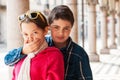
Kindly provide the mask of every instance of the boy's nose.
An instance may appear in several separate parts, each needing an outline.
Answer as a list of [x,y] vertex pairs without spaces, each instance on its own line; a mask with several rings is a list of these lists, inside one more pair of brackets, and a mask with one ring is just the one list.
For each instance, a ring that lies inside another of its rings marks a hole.
[[59,30],[58,34],[61,35],[63,35],[63,30]]

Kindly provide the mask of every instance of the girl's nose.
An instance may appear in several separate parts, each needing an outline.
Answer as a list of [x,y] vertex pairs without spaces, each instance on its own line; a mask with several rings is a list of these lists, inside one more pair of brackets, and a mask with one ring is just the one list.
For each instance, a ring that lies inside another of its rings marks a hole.
[[30,42],[34,40],[33,36],[31,34],[30,36],[29,34],[28,39]]

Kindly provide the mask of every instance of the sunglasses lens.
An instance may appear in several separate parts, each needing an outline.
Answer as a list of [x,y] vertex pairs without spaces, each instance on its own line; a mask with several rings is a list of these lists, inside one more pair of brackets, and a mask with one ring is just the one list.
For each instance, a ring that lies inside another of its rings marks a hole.
[[29,17],[32,19],[36,19],[37,17],[37,13],[31,13]]
[[21,15],[20,14],[19,19],[20,21],[24,20],[26,16],[25,14]]
[[41,21],[45,22],[44,17],[38,12],[31,12],[33,13],[28,12],[25,14],[21,15],[18,17],[19,21],[21,21],[25,20],[26,17],[30,18],[32,20],[36,20],[38,17],[38,15],[40,20],[41,18]]

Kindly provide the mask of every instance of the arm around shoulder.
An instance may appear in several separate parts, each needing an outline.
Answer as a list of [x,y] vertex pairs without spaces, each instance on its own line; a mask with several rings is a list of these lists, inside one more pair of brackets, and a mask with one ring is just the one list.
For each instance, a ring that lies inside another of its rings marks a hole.
[[5,55],[4,59],[4,63],[9,66],[12,66],[18,62],[21,58],[25,57],[25,55],[21,54],[22,50],[22,47],[21,47],[17,49],[14,49],[10,51]]

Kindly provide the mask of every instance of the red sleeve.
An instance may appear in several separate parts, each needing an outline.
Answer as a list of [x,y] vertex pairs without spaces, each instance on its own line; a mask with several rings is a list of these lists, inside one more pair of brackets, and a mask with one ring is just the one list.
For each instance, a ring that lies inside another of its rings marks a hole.
[[48,71],[47,80],[64,80],[64,61],[62,53],[58,50],[57,52],[57,50],[51,53],[52,55],[49,56],[49,58],[48,63],[49,61],[48,66]]

